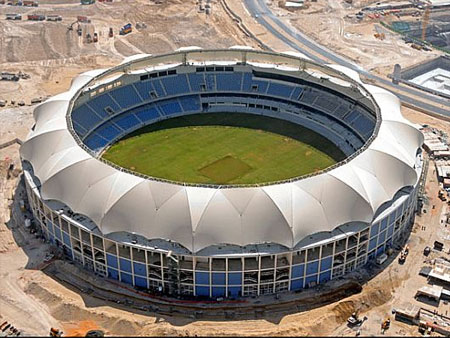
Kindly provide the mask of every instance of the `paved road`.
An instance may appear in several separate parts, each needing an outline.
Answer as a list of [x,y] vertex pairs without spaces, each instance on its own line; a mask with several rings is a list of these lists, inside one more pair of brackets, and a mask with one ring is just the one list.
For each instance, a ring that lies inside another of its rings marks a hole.
[[[254,17],[259,16],[255,19],[276,37],[294,49],[307,56],[319,63],[324,63],[333,62],[347,67],[354,70],[370,79],[376,80],[378,84],[389,90],[396,90],[395,94],[403,101],[430,112],[450,117],[450,100],[443,99],[411,87],[396,85],[390,81],[372,74],[356,64],[333,52],[313,41],[308,38],[303,34],[296,32],[278,18],[270,9],[266,4],[264,0],[244,0],[245,5],[250,14]],[[437,107],[410,96],[408,95],[413,95],[433,103],[443,105],[444,108]],[[292,41],[286,36],[278,31],[281,30],[299,43],[297,44]],[[275,24],[277,28],[265,19],[265,16],[269,17]],[[322,56],[321,58],[307,50],[312,50]]]

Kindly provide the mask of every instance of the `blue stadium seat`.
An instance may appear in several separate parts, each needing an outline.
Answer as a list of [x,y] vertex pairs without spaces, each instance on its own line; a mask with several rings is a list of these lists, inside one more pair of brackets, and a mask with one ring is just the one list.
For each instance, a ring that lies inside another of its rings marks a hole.
[[184,111],[200,111],[200,101],[198,96],[185,96],[187,97],[183,97],[179,98],[179,101]]
[[256,90],[254,90],[252,87],[251,91],[253,92],[254,91],[258,92],[259,93],[266,93],[267,91],[268,86],[268,82],[267,81],[257,80],[253,80],[252,85],[253,86],[251,87],[256,86]]
[[360,114],[362,113],[357,110],[353,110],[344,116],[343,120],[350,123],[354,120],[359,116],[362,115]]
[[124,116],[120,116],[116,119],[114,121],[115,125],[116,124],[124,130],[127,130],[137,126],[141,124],[141,123],[138,119],[134,114],[126,113],[126,115]]
[[366,135],[369,133],[371,133],[375,126],[375,121],[372,121],[368,118],[363,115],[361,115],[355,119],[351,124],[361,135]]
[[132,106],[134,106],[142,102],[141,98],[139,96],[136,92],[132,85],[127,85],[110,92],[110,95],[115,98],[117,102],[118,102],[122,109],[128,108]]
[[349,112],[349,108],[348,103],[344,102],[341,102],[337,108],[335,109],[333,114],[340,119],[341,119]]
[[216,89],[216,83],[215,74],[213,73],[205,73],[205,79],[206,87],[207,91],[215,91]]
[[298,100],[299,97],[303,90],[303,88],[301,87],[295,87],[295,88],[291,95],[291,99]]
[[94,151],[98,151],[105,147],[108,143],[108,141],[95,134],[96,133],[92,134],[86,139],[84,143],[85,143],[87,147]]
[[107,123],[96,130],[96,134],[100,136],[104,139],[108,141],[112,141],[113,140],[119,135],[123,132],[116,127],[111,124],[111,122],[109,122]]
[[155,107],[151,106],[153,107],[150,107],[142,108],[142,110],[136,112],[135,115],[143,122],[151,121],[152,120],[160,117],[160,115]]
[[154,88],[154,90],[157,94],[158,97],[162,97],[166,96],[166,95],[162,86],[159,80],[157,79],[152,81],[152,84]]
[[340,102],[336,100],[338,99],[334,99],[333,101],[327,98],[326,96],[322,95],[319,100],[316,100],[315,104],[314,102],[314,106],[321,108],[321,110],[325,110],[325,111],[330,113],[334,111],[339,103]]
[[204,76],[203,74],[191,73],[187,75],[189,76],[188,77],[191,88],[193,92],[202,92],[201,85],[206,83],[205,82]]
[[252,80],[252,74],[250,73],[244,73],[242,83],[243,81],[242,87],[242,91],[247,92],[251,92]]
[[229,74],[217,73],[216,76],[217,90],[220,91],[240,91],[241,89],[241,84],[242,74],[240,73],[233,73]]
[[90,130],[96,125],[102,121],[102,119],[96,114],[85,104],[84,104],[79,107],[73,110],[72,115],[72,119],[76,122],[86,130]]
[[173,100],[171,101],[167,101],[163,103],[160,104],[160,107],[162,111],[165,115],[170,115],[182,112],[181,106],[180,105],[177,101]]
[[267,94],[274,95],[276,96],[289,98],[290,97],[292,93],[293,87],[286,85],[274,82],[271,82],[267,91]]
[[303,93],[300,101],[307,104],[312,105],[319,95],[317,94],[319,93],[314,92],[307,90],[309,91],[303,91]]
[[109,115],[105,110],[106,107],[110,107],[114,112],[119,112],[120,108],[110,97],[107,92],[106,94],[96,96],[93,100],[89,101],[89,106],[93,109],[94,109],[97,114],[102,117],[106,117]]
[[73,127],[76,133],[81,137],[83,137],[87,132],[88,131],[84,128],[82,126],[72,119]]
[[167,94],[170,95],[175,95],[185,93],[189,93],[190,91],[186,76],[185,74],[179,74],[179,75],[161,78],[161,81],[164,87]]
[[143,100],[148,100],[152,97],[150,97],[150,92],[153,91],[154,91],[154,87],[152,85],[151,81],[143,81],[134,83],[136,89],[139,93]]

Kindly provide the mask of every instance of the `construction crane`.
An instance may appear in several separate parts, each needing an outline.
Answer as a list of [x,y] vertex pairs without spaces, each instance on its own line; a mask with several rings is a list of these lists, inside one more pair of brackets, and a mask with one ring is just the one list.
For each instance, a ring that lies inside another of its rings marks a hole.
[[68,31],[72,31],[73,29],[73,27],[76,23],[77,25],[77,32],[78,36],[82,36],[82,29],[80,25],[78,20],[72,23],[67,27]]
[[68,31],[72,31],[73,29],[73,25],[79,22],[77,21],[79,20],[77,20],[73,22],[67,27]]
[[423,16],[422,21],[422,31],[421,40],[424,41],[425,41],[426,36],[426,32],[429,20],[431,9],[432,6],[430,2],[428,0],[427,3]]

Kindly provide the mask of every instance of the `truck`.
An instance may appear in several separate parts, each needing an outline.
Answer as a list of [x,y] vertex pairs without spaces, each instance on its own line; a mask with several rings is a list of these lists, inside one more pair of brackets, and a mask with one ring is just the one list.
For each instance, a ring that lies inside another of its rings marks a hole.
[[77,16],[77,21],[81,23],[89,23],[92,21],[86,16]]
[[384,263],[387,259],[388,258],[387,254],[383,253],[383,254],[378,257],[377,257],[376,261],[378,265],[380,265]]
[[442,242],[436,241],[434,243],[434,249],[440,251],[442,251],[444,247],[444,244]]
[[46,19],[45,15],[33,14],[27,16],[27,19],[31,21],[42,21]]
[[381,333],[384,334],[386,330],[388,330],[390,326],[390,319],[389,317],[385,319],[381,324]]
[[16,14],[10,13],[12,14],[6,14],[6,20],[22,20],[22,18],[21,14]]
[[359,318],[357,312],[353,312],[349,318],[347,320],[348,325],[352,327],[353,326],[361,326],[365,320],[366,321],[368,319],[365,315],[363,318],[364,319]]
[[399,264],[404,264],[406,260],[406,255],[403,250],[400,255],[398,260]]
[[58,15],[48,15],[47,17],[47,21],[62,21],[62,16]]
[[0,72],[0,80],[9,81],[19,81],[19,76],[16,75],[18,74],[6,72],[2,72],[1,74]]
[[63,333],[62,331],[56,328],[52,328],[54,327],[50,328],[49,336],[52,337],[61,337]]
[[38,7],[39,5],[40,4],[36,1],[32,0],[24,0],[23,2],[23,6],[32,7]]
[[125,35],[132,32],[132,27],[131,23],[129,23],[125,25],[120,29],[119,34],[121,35]]

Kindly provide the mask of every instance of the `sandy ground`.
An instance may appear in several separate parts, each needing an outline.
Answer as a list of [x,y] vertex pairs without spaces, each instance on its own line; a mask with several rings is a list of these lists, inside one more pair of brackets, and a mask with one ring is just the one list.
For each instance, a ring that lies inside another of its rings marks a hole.
[[[285,336],[298,335],[355,335],[354,331],[345,325],[346,318],[356,309],[369,318],[362,328],[363,334],[379,334],[381,320],[390,314],[391,309],[400,303],[414,302],[413,295],[416,289],[425,284],[425,280],[416,274],[422,265],[422,253],[423,247],[430,244],[439,234],[439,218],[443,204],[437,198],[437,183],[432,171],[428,177],[427,191],[431,203],[437,207],[418,219],[409,241],[411,252],[406,264],[401,266],[394,260],[389,267],[376,276],[365,285],[361,293],[332,304],[306,312],[287,315],[277,320],[269,317],[261,320],[232,321],[188,321],[182,318],[168,318],[150,314],[137,313],[116,306],[112,307],[105,303],[61,284],[40,270],[42,266],[42,259],[50,249],[47,244],[41,242],[25,231],[22,224],[17,225],[10,221],[9,205],[17,183],[17,178],[6,181],[4,171],[1,173],[0,236],[0,310],[0,321],[8,320],[26,333],[45,335],[51,326],[60,328],[69,335],[82,335],[89,329],[99,328],[112,335],[253,335],[281,335]],[[0,123],[11,126],[10,132],[0,134],[0,142],[12,136],[23,137],[32,123],[31,108],[25,109],[4,109],[0,111]],[[449,130],[449,125],[437,119],[428,117],[409,109],[403,109],[404,115],[415,123],[427,123],[438,128]],[[411,335],[417,332],[416,328],[393,321],[389,334],[396,335]],[[15,144],[0,153],[3,159],[6,155],[18,164],[18,148]],[[426,224],[426,231],[419,230],[421,224]],[[438,310],[444,311],[445,305],[441,303]],[[19,188],[16,193],[20,196],[23,191]]]
[[[391,308],[399,302],[412,301],[412,291],[425,282],[416,274],[422,263],[420,254],[424,246],[440,234],[438,217],[443,205],[437,198],[437,184],[435,176],[429,175],[428,192],[435,209],[418,219],[416,229],[411,235],[410,241],[412,250],[405,265],[400,266],[394,261],[390,266],[367,283],[359,294],[311,311],[289,315],[279,318],[268,317],[260,320],[232,321],[190,321],[174,317],[170,318],[135,312],[105,303],[63,285],[41,271],[43,258],[50,248],[24,230],[23,225],[12,222],[10,208],[14,194],[19,197],[23,192],[18,183],[18,177],[6,181],[5,168],[11,161],[20,166],[17,144],[0,151],[0,276],[0,321],[8,320],[25,334],[47,335],[50,327],[58,327],[68,335],[81,336],[89,329],[100,328],[113,335],[284,335],[355,335],[345,324],[347,317],[357,308],[370,318],[363,326],[364,334],[371,335],[379,334],[380,321],[390,313]],[[76,0],[41,1],[40,10],[0,5],[0,69],[8,71],[22,71],[31,74],[31,79],[17,82],[0,82],[0,99],[29,101],[34,97],[52,95],[67,89],[73,76],[89,69],[114,65],[128,55],[136,53],[162,53],[187,45],[196,45],[204,47],[227,47],[238,44],[255,45],[252,41],[236,28],[217,3],[213,1],[213,12],[210,17],[198,12],[194,1],[169,0],[160,6],[152,2],[139,0],[132,4],[119,1],[107,4],[98,3],[92,6],[80,6]],[[0,144],[15,138],[25,139],[33,123],[32,106],[0,108]],[[43,22],[6,22],[3,15],[13,11],[63,14],[63,23]],[[99,44],[87,44],[73,32],[67,32],[67,26],[78,15],[88,15],[93,22],[82,29],[86,31],[99,31]],[[414,123],[425,123],[450,132],[448,123],[405,108],[403,114]],[[125,36],[117,36],[118,28],[128,22],[146,22],[147,28]],[[393,322],[390,334],[404,335],[417,333],[416,328]],[[266,38],[279,50],[285,49],[282,44],[260,31],[257,37]],[[105,36],[110,26],[114,27],[115,37],[110,39]],[[419,230],[420,224],[426,224],[426,231]],[[439,310],[446,305],[440,304]]]
[[[0,70],[15,72],[21,71],[31,75],[31,79],[14,82],[0,81],[0,99],[18,101],[23,100],[28,105],[32,98],[55,94],[67,88],[74,75],[95,68],[105,68],[119,63],[124,57],[139,53],[157,54],[172,51],[177,48],[194,45],[206,48],[227,48],[234,45],[245,45],[256,46],[255,42],[243,34],[230,19],[218,2],[212,1],[212,14],[199,13],[195,1],[168,0],[160,4],[150,1],[139,0],[131,2],[118,0],[111,3],[98,3],[88,6],[81,6],[78,2],[61,0],[61,1],[43,1],[38,8],[22,7],[0,5]],[[64,18],[61,22],[36,22],[26,20],[26,15],[31,13],[48,14],[58,14]],[[80,37],[76,34],[77,23],[70,32],[67,27],[76,20],[77,15],[88,16],[92,23],[80,23],[84,35]],[[123,36],[118,35],[119,28],[130,21],[135,28],[137,22],[146,24],[146,28],[138,30],[134,28],[133,33]],[[23,17],[22,21],[4,20],[6,13],[20,13]],[[87,43],[86,34],[99,33],[99,43]],[[108,38],[109,27],[113,28],[114,38]]]
[[[404,68],[423,61],[432,59],[442,54],[438,51],[432,51],[428,52],[415,50],[401,40],[401,36],[385,28],[380,24],[380,20],[387,22],[398,21],[397,17],[390,15],[376,19],[366,18],[360,22],[354,18],[349,18],[348,15],[355,15],[361,8],[378,1],[353,1],[352,6],[342,1],[328,0],[313,2],[308,2],[308,8],[302,9],[288,10],[278,5],[283,2],[273,1],[269,3],[271,8],[276,14],[293,27],[332,50],[359,64],[368,70],[383,76],[392,73],[394,64],[398,63]],[[375,37],[374,33],[385,33],[385,40],[380,40]],[[403,17],[402,20],[415,20],[411,17]]]

